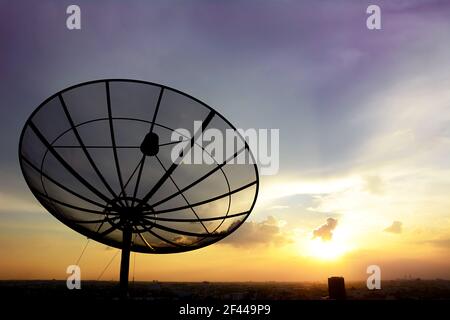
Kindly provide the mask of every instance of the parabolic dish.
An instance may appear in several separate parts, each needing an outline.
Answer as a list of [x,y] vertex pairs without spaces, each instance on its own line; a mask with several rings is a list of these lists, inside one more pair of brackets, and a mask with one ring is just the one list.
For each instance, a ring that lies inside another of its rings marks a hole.
[[[35,110],[27,121],[21,135],[19,153],[21,168],[29,188],[44,207],[64,224],[86,236],[104,244],[122,249],[123,233],[125,229],[132,231],[131,251],[150,253],[171,253],[193,250],[216,242],[233,232],[244,222],[253,208],[257,197],[259,182],[257,167],[246,141],[230,122],[206,104],[180,91],[158,84],[140,81],[111,79],[83,83],[63,90],[50,97]],[[223,159],[208,151],[204,144],[198,142],[199,134],[213,128],[234,139],[234,151],[231,155],[224,150]],[[178,163],[172,161],[171,153],[175,145],[182,142],[171,140],[173,131],[180,133],[180,141],[189,141],[189,149],[179,155],[184,158],[191,152],[209,160],[200,164]],[[243,164],[231,163],[239,155],[251,160]],[[194,121],[202,121],[201,128],[195,132]],[[182,134],[179,128],[189,129],[190,135]]]

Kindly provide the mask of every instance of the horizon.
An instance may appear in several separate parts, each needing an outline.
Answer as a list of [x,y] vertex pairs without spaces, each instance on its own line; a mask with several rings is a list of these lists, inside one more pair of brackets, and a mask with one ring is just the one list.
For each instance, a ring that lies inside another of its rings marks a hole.
[[[189,281],[165,280],[161,281],[156,279],[152,280],[130,280],[131,284],[136,282],[143,283],[194,283],[198,284],[213,283],[219,284],[220,283],[272,283],[289,284],[293,283],[316,284],[322,284],[327,285],[327,280],[294,281],[280,281],[274,280],[254,281],[248,280],[232,281],[212,281],[206,280],[200,281]],[[383,279],[382,282],[407,281],[415,282],[416,281],[439,281],[450,282],[450,279],[432,278],[415,278],[413,277],[411,278]],[[68,278],[62,278],[58,279],[0,279],[0,282],[10,282],[14,281],[21,282],[25,282],[29,281],[31,282],[50,281],[66,282]],[[113,280],[103,280],[87,279],[83,279],[82,282],[100,282],[119,283],[119,279]],[[346,283],[366,283],[367,279],[349,279],[351,280],[344,279]]]

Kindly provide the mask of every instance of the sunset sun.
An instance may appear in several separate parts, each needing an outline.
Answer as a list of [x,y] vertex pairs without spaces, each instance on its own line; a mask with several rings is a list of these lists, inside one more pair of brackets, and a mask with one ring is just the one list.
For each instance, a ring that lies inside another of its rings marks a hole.
[[308,253],[311,257],[323,260],[334,260],[339,258],[343,256],[348,250],[347,246],[342,242],[337,240],[333,240],[325,241],[321,239],[311,239],[308,243]]

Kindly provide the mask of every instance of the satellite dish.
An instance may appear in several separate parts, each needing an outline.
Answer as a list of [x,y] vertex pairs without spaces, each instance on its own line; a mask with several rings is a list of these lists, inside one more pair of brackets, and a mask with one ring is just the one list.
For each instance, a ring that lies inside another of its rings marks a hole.
[[[46,100],[31,114],[24,127],[20,139],[19,156],[22,172],[31,191],[43,206],[60,221],[76,231],[106,245],[122,249],[120,281],[123,292],[127,292],[130,251],[146,253],[175,253],[197,249],[217,242],[236,230],[246,219],[255,205],[259,184],[259,178],[256,163],[246,141],[231,123],[215,110],[199,100],[175,89],[144,81],[111,79],[82,83],[60,91]],[[209,129],[214,129],[233,143],[231,153],[224,149],[222,158],[197,141]],[[172,160],[172,150],[180,142],[188,146],[179,153],[179,161],[200,154],[204,160],[200,165]],[[243,164],[235,164],[237,157],[248,160]],[[201,126],[196,129],[193,121],[201,121]],[[179,138],[173,142],[173,133]]]

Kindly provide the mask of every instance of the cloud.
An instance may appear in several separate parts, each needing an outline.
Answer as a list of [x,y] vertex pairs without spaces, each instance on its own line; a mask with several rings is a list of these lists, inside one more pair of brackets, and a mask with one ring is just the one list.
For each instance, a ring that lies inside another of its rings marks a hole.
[[443,238],[439,239],[435,239],[433,240],[421,241],[417,243],[424,244],[429,244],[435,247],[447,249],[450,249],[450,238]]
[[328,218],[326,223],[319,227],[313,231],[313,239],[316,238],[320,238],[324,241],[329,241],[331,240],[333,235],[333,231],[336,227],[338,222],[338,220],[333,218]]
[[393,221],[392,225],[388,227],[383,231],[396,234],[398,234],[402,233],[402,222],[398,221]]
[[292,241],[287,233],[282,231],[282,227],[285,225],[285,221],[276,219],[272,216],[268,216],[265,221],[257,222],[251,221],[243,223],[238,230],[221,241],[220,243],[232,245],[238,247],[247,247],[261,245],[275,245],[280,246]]
[[365,178],[365,181],[364,190],[373,194],[380,195],[384,193],[384,185],[383,181],[380,177],[375,175],[376,176],[369,176]]
[[275,205],[268,208],[270,210],[278,210],[287,209],[290,207],[287,205]]
[[182,235],[174,237],[171,241],[181,245],[190,245],[202,239],[198,237],[189,237]]

